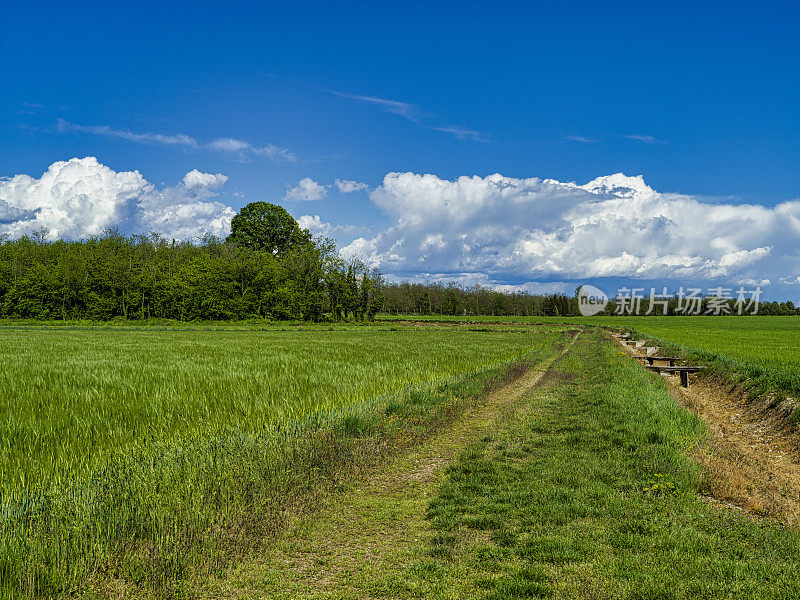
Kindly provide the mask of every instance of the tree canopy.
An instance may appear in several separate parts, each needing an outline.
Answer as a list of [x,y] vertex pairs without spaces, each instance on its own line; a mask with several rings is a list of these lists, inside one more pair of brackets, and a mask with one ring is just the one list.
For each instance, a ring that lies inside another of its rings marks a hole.
[[282,207],[262,201],[247,204],[231,221],[231,233],[226,240],[241,247],[270,253],[276,256],[280,256],[295,248],[310,245],[311,237],[308,232],[300,228],[295,219]]

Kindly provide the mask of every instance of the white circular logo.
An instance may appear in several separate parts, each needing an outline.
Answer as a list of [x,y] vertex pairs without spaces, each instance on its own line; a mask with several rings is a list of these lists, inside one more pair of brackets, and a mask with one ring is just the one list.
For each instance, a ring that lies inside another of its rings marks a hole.
[[609,300],[608,296],[603,291],[596,287],[591,285],[582,285],[578,291],[578,307],[582,316],[592,316],[602,312],[605,308]]

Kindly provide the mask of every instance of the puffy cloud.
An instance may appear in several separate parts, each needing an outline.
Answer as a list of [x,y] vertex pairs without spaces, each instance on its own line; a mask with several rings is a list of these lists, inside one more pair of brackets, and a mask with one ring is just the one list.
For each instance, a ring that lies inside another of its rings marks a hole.
[[12,237],[38,229],[47,228],[51,238],[62,237],[78,238],[98,234],[105,229],[121,222],[125,216],[124,209],[143,195],[152,187],[138,171],[118,173],[101,164],[93,157],[54,162],[38,180],[26,175],[18,175],[0,180],[0,200],[13,209],[26,212],[25,217],[0,225],[0,231]]
[[39,179],[24,175],[0,179],[0,233],[14,237],[45,228],[50,239],[61,237],[77,239],[102,233],[106,228],[117,227],[132,233],[147,233],[155,231],[169,237],[188,239],[207,234],[227,235],[234,212],[230,207],[211,199],[227,179],[224,175],[203,173],[193,170],[185,175],[182,185],[157,189],[137,171],[116,172],[93,157],[54,162]]
[[295,186],[287,190],[283,200],[294,201],[314,201],[319,200],[325,197],[327,193],[326,186],[321,185],[307,176],[298,182]]
[[759,279],[800,275],[797,258],[800,238],[800,202],[786,202],[773,208],[758,205],[712,204],[686,195],[657,193],[639,177],[629,177],[622,174],[600,177],[584,185],[537,178],[517,179],[496,174],[486,177],[461,177],[454,181],[410,173],[389,173],[371,196],[372,201],[394,220],[393,225],[373,238],[358,238],[341,251],[346,256],[358,255],[389,273],[484,273],[496,279],[576,279],[594,277],[630,277],[660,279],[701,278]]
[[187,188],[207,188],[212,189],[220,187],[225,184],[228,179],[228,177],[222,174],[217,174],[203,173],[195,169],[185,175],[183,179],[184,186]]
[[337,178],[334,183],[334,184],[340,193],[352,193],[354,192],[368,189],[368,185],[366,183],[350,180],[341,180]]
[[210,234],[220,237],[226,237],[230,231],[230,221],[236,213],[231,207],[212,199],[216,194],[215,190],[227,181],[227,177],[221,174],[213,175],[195,170],[183,176],[184,186],[168,187],[159,190],[152,188],[140,197],[136,203],[135,228],[141,231],[156,231],[168,238],[191,239]]

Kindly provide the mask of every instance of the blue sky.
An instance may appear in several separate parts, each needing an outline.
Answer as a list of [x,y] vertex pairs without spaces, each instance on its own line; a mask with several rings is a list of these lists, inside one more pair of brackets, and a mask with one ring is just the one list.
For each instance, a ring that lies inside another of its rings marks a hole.
[[[0,23],[0,66],[4,90],[0,97],[0,176],[41,178],[55,162],[90,156],[115,173],[135,171],[161,195],[150,202],[167,221],[166,202],[206,202],[237,209],[249,201],[264,200],[284,204],[296,217],[316,215],[343,247],[361,237],[355,248],[375,258],[385,272],[456,277],[470,272],[472,280],[508,284],[608,277],[762,279],[797,278],[791,258],[797,232],[764,225],[763,238],[750,239],[741,231],[703,248],[695,243],[693,258],[718,261],[729,270],[666,271],[652,266],[659,253],[625,267],[581,269],[537,252],[507,268],[487,268],[487,261],[443,249],[456,243],[448,234],[485,240],[474,247],[520,255],[503,236],[447,225],[388,243],[386,231],[412,218],[417,193],[434,194],[428,187],[389,191],[382,186],[388,173],[432,174],[446,182],[501,173],[529,201],[550,202],[542,190],[515,182],[536,178],[583,184],[607,174],[639,175],[658,194],[679,194],[719,216],[721,206],[776,207],[800,197],[800,72],[800,8],[791,3],[496,2],[203,4],[191,3],[9,4]],[[0,191],[9,207],[4,221],[28,218],[42,199],[40,190],[14,200]],[[305,177],[321,185],[325,196],[315,201],[284,200],[287,191]],[[227,176],[185,198],[183,177],[194,170]],[[441,253],[429,272],[420,245],[443,232]],[[557,231],[541,224],[538,208],[516,217],[529,220],[523,233]],[[733,253],[772,248],[756,261],[731,264]],[[367,188],[340,194],[335,179],[363,182]],[[756,219],[793,220],[790,207]],[[390,259],[392,245],[400,242],[403,261]],[[596,249],[605,260],[627,249]],[[84,187],[97,167],[83,165]],[[74,223],[62,232],[88,232]],[[497,209],[491,190],[483,200]],[[394,200],[376,201],[375,192]],[[737,220],[728,215],[724,230]]]

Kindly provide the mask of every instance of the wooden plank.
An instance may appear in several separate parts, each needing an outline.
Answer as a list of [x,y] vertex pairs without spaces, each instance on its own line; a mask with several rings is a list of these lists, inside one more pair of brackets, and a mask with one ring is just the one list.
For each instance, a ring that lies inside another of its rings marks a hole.
[[647,360],[650,365],[654,364],[654,361],[658,360],[663,361],[668,361],[670,366],[675,366],[675,363],[683,359],[676,357],[670,357],[650,356],[646,356]]
[[685,366],[687,365],[679,366],[653,365],[647,365],[644,367],[650,370],[659,372],[676,373],[685,372],[694,373],[704,369],[707,367],[701,366]]

